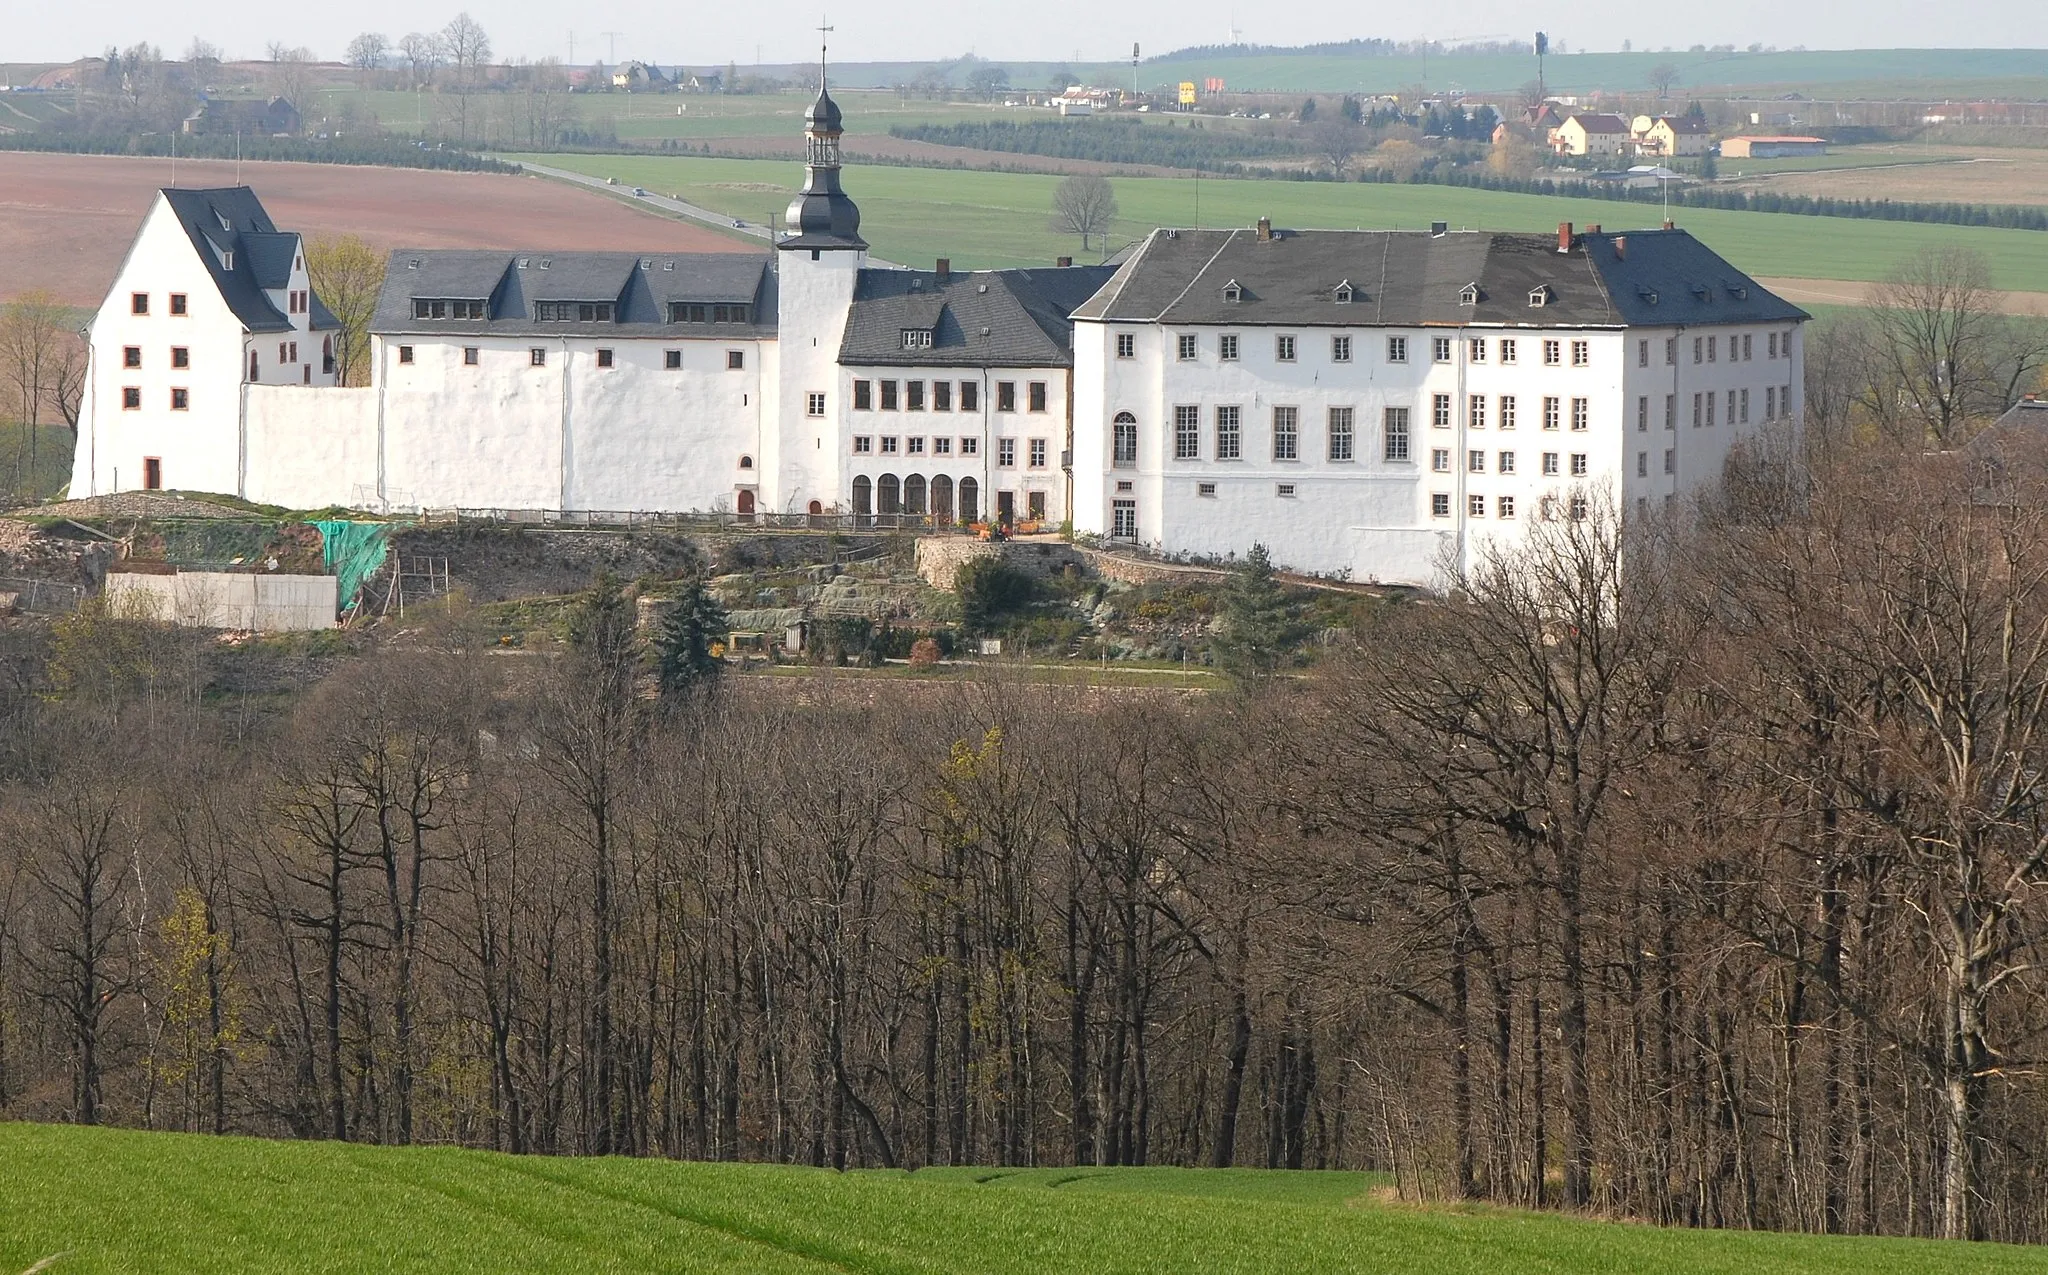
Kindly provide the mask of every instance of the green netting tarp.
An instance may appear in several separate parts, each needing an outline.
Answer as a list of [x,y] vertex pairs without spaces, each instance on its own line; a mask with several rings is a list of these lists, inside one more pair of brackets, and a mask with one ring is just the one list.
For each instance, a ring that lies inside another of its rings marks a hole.
[[354,605],[363,583],[384,564],[388,550],[388,538],[395,524],[380,522],[361,522],[342,520],[316,520],[313,524],[323,536],[323,560],[325,567],[337,577],[339,604],[344,611]]

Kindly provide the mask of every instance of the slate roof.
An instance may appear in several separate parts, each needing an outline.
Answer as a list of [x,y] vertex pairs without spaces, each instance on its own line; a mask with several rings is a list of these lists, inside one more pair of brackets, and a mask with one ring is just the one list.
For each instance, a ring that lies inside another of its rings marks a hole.
[[[284,289],[300,242],[298,234],[278,231],[252,189],[245,187],[199,189],[167,188],[160,191],[207,268],[227,305],[249,332],[279,332],[292,330],[292,321],[265,296],[265,288]],[[309,311],[310,328],[315,331],[336,329],[339,324],[315,294]]]
[[[776,281],[766,253],[654,253],[399,249],[391,254],[370,330],[380,334],[458,333],[555,336],[615,333],[623,337],[684,336],[752,339],[775,335]],[[752,308],[749,324],[670,323],[668,306],[671,301],[749,304]],[[536,321],[535,301],[613,302],[615,318],[610,321]],[[488,318],[481,320],[415,319],[413,300],[486,300]]]
[[[945,279],[930,271],[869,269],[859,275],[838,361],[845,365],[997,367],[1063,367],[1072,365],[1072,313],[1113,275],[1114,269],[1105,265],[951,273]],[[912,329],[932,329],[934,343],[928,348],[904,349],[903,332]]]
[[1601,113],[1575,113],[1566,119],[1565,124],[1576,120],[1586,133],[1596,134],[1628,133],[1629,129],[1629,122],[1619,115]]
[[[1078,320],[1204,325],[1620,327],[1760,323],[1803,320],[1807,314],[1765,290],[1683,230],[1577,235],[1570,253],[1558,253],[1556,236],[1492,232],[1276,231],[1267,242],[1244,229],[1227,231],[1157,230],[1144,241],[1096,296],[1071,313]],[[1460,293],[1471,283],[1480,288],[1477,304],[1461,304]],[[1348,281],[1354,290],[1350,304],[1335,301],[1337,286]],[[1241,289],[1239,301],[1226,300],[1224,287],[1234,281]],[[1530,293],[1545,288],[1545,305],[1530,306]]]

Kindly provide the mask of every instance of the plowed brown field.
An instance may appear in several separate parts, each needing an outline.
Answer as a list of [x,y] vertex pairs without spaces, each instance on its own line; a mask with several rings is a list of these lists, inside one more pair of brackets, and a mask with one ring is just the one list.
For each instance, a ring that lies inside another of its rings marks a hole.
[[[761,251],[760,246],[567,186],[533,177],[357,166],[250,162],[241,165],[243,182],[254,188],[279,227],[310,236],[357,233],[377,248],[544,247],[560,250]],[[0,300],[33,289],[47,289],[68,305],[95,306],[102,300],[157,189],[170,184],[171,166],[167,159],[0,152]],[[231,162],[179,160],[176,184],[185,187],[233,185],[236,166]]]

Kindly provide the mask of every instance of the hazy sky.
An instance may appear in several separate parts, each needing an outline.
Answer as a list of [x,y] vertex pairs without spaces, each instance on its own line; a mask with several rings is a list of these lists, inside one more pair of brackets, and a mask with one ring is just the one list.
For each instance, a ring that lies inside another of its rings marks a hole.
[[[1665,5],[1593,0],[1561,8],[1502,0],[1467,0],[1456,6],[1389,6],[1370,11],[1355,3],[1316,0],[1276,6],[1268,0],[1177,0],[1173,3],[1106,4],[1099,0],[1036,0],[1020,9],[1015,3],[841,0],[829,4],[834,56],[852,60],[926,60],[970,51],[999,60],[1122,59],[1137,40],[1148,55],[1192,44],[1225,42],[1234,23],[1242,40],[1280,45],[1366,36],[1402,39],[1525,38],[1540,25],[1575,50],[1611,51],[1630,38],[1637,48],[1759,42],[1780,47],[2048,47],[2048,5],[2036,0],[1977,0],[1965,9],[1913,0],[1868,0],[1852,5],[1749,0],[1693,5]],[[372,0],[302,8],[269,0],[216,0],[187,4],[154,0],[7,0],[0,30],[0,61],[60,61],[145,39],[176,57],[197,35],[238,56],[257,57],[273,39],[310,47],[320,58],[337,59],[351,36],[368,28],[392,37],[440,26],[462,8],[460,0]],[[578,64],[609,55],[606,31],[617,31],[617,57],[692,63],[780,62],[815,56],[818,18],[786,2],[677,5],[670,0],[612,0],[567,4],[536,0],[472,0],[467,9],[488,29],[499,57],[569,56],[571,29]]]

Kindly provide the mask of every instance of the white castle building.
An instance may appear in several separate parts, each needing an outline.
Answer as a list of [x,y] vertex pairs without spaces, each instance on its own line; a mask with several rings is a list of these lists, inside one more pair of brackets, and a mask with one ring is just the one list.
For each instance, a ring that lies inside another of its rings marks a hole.
[[807,177],[770,254],[395,251],[370,328],[371,384],[337,385],[335,320],[311,289],[298,236],[277,230],[250,189],[162,190],[91,327],[91,367],[70,492],[75,496],[162,486],[289,506],[838,515],[886,523],[1053,523],[1167,553],[1224,556],[1264,542],[1283,566],[1391,582],[1430,583],[1447,550],[1465,557],[1536,518],[1573,516],[1601,498],[1626,511],[1659,507],[1718,474],[1735,439],[1801,413],[1801,312],[1680,231],[1506,233],[1159,229],[1108,266],[959,272],[870,266],[856,207],[840,187],[841,113],[825,91],[807,113]]

